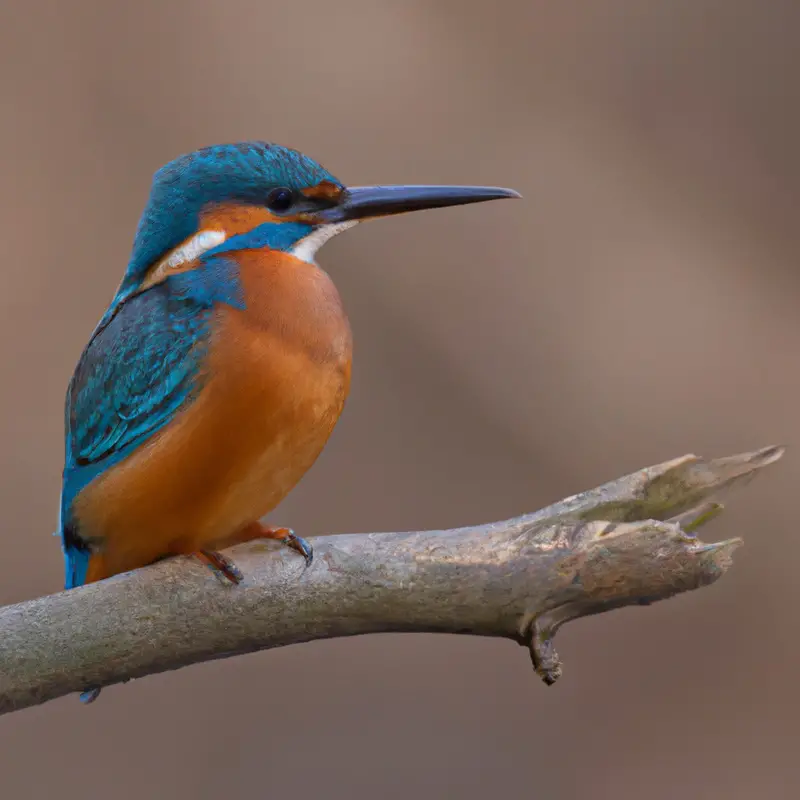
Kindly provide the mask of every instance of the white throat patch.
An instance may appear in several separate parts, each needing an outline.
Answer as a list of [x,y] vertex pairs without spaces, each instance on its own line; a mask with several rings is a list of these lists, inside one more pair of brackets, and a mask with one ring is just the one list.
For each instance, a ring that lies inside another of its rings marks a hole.
[[290,255],[308,263],[314,263],[315,256],[317,252],[325,243],[338,234],[356,225],[359,220],[349,220],[344,222],[325,224],[318,227],[310,234],[299,241],[288,251]]

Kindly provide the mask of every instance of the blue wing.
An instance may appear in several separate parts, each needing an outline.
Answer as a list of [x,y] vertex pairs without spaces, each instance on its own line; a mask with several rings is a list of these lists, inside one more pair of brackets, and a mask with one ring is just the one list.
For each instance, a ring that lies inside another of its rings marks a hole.
[[175,291],[176,286],[159,285],[125,301],[104,318],[81,357],[68,388],[65,411],[66,453],[61,502],[60,529],[66,562],[66,589],[84,583],[90,552],[88,543],[83,539],[70,511],[74,498],[94,477],[121,460],[168,422],[179,408],[192,398],[198,386],[210,325],[211,304]]

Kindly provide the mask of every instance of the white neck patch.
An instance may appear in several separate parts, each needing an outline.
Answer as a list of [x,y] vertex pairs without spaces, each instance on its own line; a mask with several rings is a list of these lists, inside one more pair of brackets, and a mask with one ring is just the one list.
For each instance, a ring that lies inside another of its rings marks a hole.
[[325,243],[338,234],[356,225],[359,220],[349,220],[344,222],[324,224],[319,226],[310,234],[299,241],[288,251],[290,255],[308,263],[314,263],[315,256],[317,252]]
[[175,249],[159,266],[164,268],[171,269],[194,260],[203,253],[223,243],[227,237],[223,231],[215,230],[201,230]]
[[186,271],[179,269],[184,265],[192,262],[205,252],[223,243],[227,237],[223,231],[215,230],[201,230],[186,240],[155,265],[148,273],[142,282],[137,291],[141,292],[165,280],[168,276],[176,271]]

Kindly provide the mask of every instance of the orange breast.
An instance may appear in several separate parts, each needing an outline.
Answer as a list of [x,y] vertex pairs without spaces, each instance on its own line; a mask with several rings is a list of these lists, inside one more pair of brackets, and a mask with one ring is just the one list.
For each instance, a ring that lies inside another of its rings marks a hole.
[[76,499],[74,509],[86,534],[103,540],[104,573],[111,574],[144,565],[162,556],[213,547],[276,507],[316,460],[336,424],[349,391],[351,363],[351,333],[337,290],[322,269],[283,254],[247,250],[238,256],[245,293],[246,311],[221,306],[216,313],[204,387],[199,397],[135,453],[93,481]]

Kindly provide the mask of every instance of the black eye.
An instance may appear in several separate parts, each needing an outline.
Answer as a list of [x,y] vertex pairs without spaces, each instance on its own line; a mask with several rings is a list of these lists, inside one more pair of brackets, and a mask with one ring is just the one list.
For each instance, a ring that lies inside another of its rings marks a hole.
[[294,200],[293,192],[287,188],[276,188],[270,192],[267,198],[266,204],[269,209],[276,212],[284,212],[290,208]]

